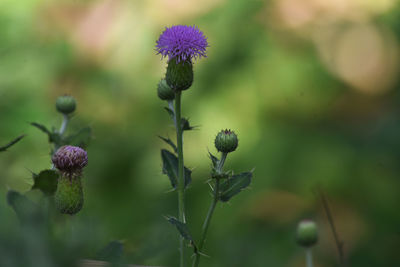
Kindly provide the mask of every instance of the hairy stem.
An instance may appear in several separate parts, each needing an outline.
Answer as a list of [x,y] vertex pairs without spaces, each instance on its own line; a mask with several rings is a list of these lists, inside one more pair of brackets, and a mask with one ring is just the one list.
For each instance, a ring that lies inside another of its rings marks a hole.
[[309,267],[313,267],[313,263],[312,254],[311,248],[307,248],[306,251],[306,266]]
[[[63,119],[62,123],[60,127],[59,134],[61,138],[62,138],[67,128],[69,121],[69,116],[65,114],[63,114]],[[52,153],[52,155],[60,148],[59,145],[55,144],[54,145],[54,149]],[[53,169],[54,171],[55,167],[53,163],[51,169]]]
[[[206,237],[211,220],[212,217],[216,206],[219,200],[219,195],[220,179],[218,178],[215,183],[213,200],[210,206],[202,228],[202,233],[200,241],[198,247],[198,251],[195,256],[195,259],[193,263],[193,267],[198,267],[202,250],[206,239]],[[227,155],[227,153],[222,153],[221,159],[220,160],[217,166],[217,170],[215,170],[219,173],[222,173],[222,169],[226,159]]]
[[60,136],[62,136],[65,132],[66,129],[69,122],[69,118],[68,115],[64,114],[63,115],[63,119],[59,132]]
[[[181,93],[179,90],[175,95],[175,122],[177,138],[178,160],[178,206],[179,220],[184,223],[186,222],[185,215],[185,205],[184,201],[185,201],[184,195],[185,191],[184,166],[183,157],[183,134],[181,122]],[[183,267],[185,266],[184,251],[184,238],[180,236],[180,266]]]

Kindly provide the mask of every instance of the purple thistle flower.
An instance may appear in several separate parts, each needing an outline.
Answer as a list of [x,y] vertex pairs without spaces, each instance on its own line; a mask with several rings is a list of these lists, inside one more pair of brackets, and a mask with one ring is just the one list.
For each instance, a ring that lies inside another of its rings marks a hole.
[[156,49],[160,55],[161,54],[163,58],[168,56],[168,60],[176,58],[177,63],[183,61],[187,61],[191,62],[193,58],[195,59],[197,58],[206,57],[206,49],[208,46],[207,38],[204,35],[196,26],[177,25],[169,28],[167,26],[157,41]]
[[68,173],[77,171],[81,171],[81,169],[87,165],[88,161],[87,152],[80,147],[70,146],[61,146],[52,157],[52,161],[56,168],[63,172],[68,172]]

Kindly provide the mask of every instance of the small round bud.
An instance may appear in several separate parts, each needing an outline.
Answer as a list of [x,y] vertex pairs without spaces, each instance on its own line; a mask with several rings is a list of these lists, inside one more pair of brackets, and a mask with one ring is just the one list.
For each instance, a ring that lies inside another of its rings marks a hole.
[[81,180],[80,176],[75,177],[71,177],[67,175],[61,175],[58,180],[57,189],[54,196],[56,208],[62,213],[65,214],[73,215],[77,213],[82,209],[84,200],[82,187]]
[[238,140],[237,136],[233,131],[226,129],[227,130],[223,130],[218,133],[215,139],[215,146],[219,152],[227,153],[235,151],[238,145]]
[[166,75],[166,81],[170,88],[171,88],[176,91],[180,91],[188,89],[192,84],[193,82],[193,67],[191,61],[182,61],[178,63],[176,59],[174,58],[168,62],[168,65]]
[[168,85],[165,79],[163,79],[159,82],[157,90],[158,97],[162,100],[173,100],[175,97],[175,93]]
[[56,108],[59,112],[67,115],[75,111],[76,107],[76,101],[73,97],[68,95],[64,95],[57,98],[56,103]]
[[316,244],[318,239],[317,228],[317,227],[314,221],[308,220],[303,220],[298,224],[297,231],[296,239],[298,244],[305,247],[310,247]]
[[82,170],[82,168],[86,166],[88,162],[87,152],[80,147],[70,146],[62,146],[56,151],[52,157],[52,161],[56,168],[63,172],[72,173],[78,171],[78,172]]

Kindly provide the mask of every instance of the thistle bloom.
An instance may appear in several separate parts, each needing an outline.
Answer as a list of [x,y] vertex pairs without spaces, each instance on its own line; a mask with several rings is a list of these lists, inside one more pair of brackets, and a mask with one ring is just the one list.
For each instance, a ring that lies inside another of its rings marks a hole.
[[206,49],[208,46],[207,38],[204,35],[196,26],[178,25],[170,27],[171,28],[166,27],[163,33],[162,33],[157,41],[156,49],[162,57],[168,57],[169,61],[175,57],[177,63],[188,61],[190,62],[194,59],[204,57],[206,57]]
[[70,146],[63,146],[58,149],[51,159],[56,168],[63,172],[67,172],[69,173],[79,171],[87,165],[88,161],[87,152],[80,147]]
[[238,140],[237,136],[234,132],[229,129],[230,130],[226,129],[225,130],[221,130],[217,135],[215,139],[215,146],[219,152],[228,153],[235,151],[238,145]]
[[310,220],[303,220],[298,224],[297,231],[297,240],[298,244],[304,247],[310,247],[316,244],[318,240],[318,236],[316,223],[314,221]]

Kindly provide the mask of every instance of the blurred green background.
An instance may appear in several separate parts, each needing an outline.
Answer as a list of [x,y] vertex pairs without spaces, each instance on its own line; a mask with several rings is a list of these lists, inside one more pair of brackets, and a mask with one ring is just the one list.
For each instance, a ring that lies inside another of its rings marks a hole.
[[[211,199],[206,181],[209,174],[208,150],[215,153],[213,142],[216,133],[223,128],[233,128],[239,135],[239,149],[228,157],[226,166],[238,172],[255,168],[251,189],[243,192],[226,204],[218,206],[210,228],[205,251],[211,258],[202,258],[201,266],[304,266],[304,251],[296,245],[294,235],[297,222],[304,218],[314,218],[319,225],[320,240],[314,252],[316,266],[337,266],[337,251],[321,202],[315,190],[318,186],[327,194],[349,266],[400,266],[400,179],[400,87],[399,72],[400,2],[395,0],[272,0],[268,1],[242,0],[156,0],[140,1],[118,0],[56,1],[52,0],[0,0],[0,145],[23,133],[28,135],[7,152],[0,154],[0,253],[4,266],[53,266],[47,245],[39,242],[38,233],[21,227],[15,214],[5,201],[7,189],[27,192],[32,185],[31,173],[50,167],[49,146],[45,135],[28,124],[34,121],[59,128],[61,119],[54,106],[56,97],[65,93],[73,95],[78,100],[78,109],[67,131],[72,131],[89,124],[93,130],[93,138],[88,149],[89,163],[84,176],[85,206],[78,215],[52,222],[57,226],[58,254],[68,253],[67,247],[76,252],[76,257],[92,259],[111,240],[121,240],[124,246],[124,261],[131,264],[177,266],[178,252],[176,231],[162,216],[177,214],[177,195],[171,192],[168,178],[161,173],[160,149],[167,147],[156,135],[175,137],[173,126],[163,108],[165,104],[156,97],[156,85],[165,72],[166,63],[155,51],[155,41],[166,26],[178,24],[197,25],[209,40],[208,57],[195,63],[195,81],[192,88],[183,94],[183,112],[198,129],[185,133],[185,164],[193,169],[193,183],[187,193],[187,214],[189,226],[197,240],[200,235],[201,225]],[[27,259],[24,265],[16,262],[15,258]]]

